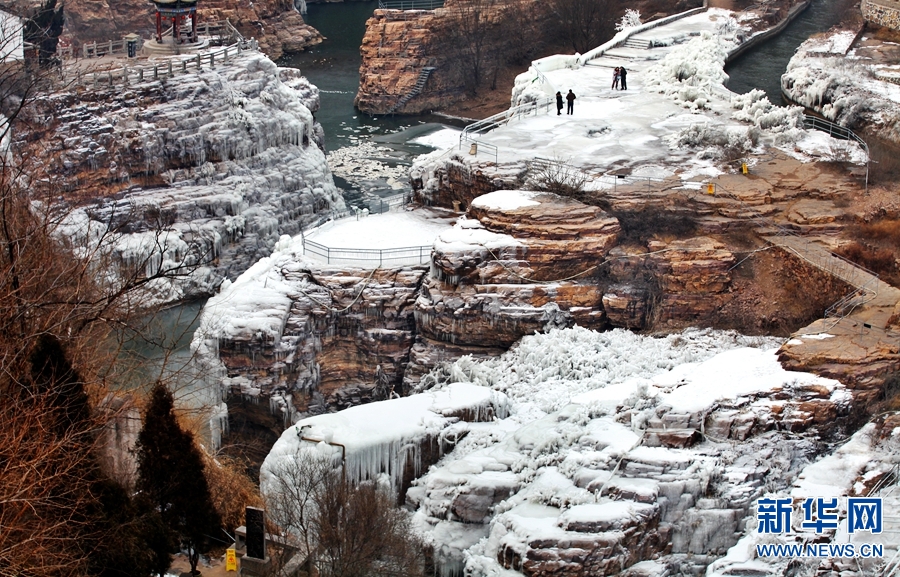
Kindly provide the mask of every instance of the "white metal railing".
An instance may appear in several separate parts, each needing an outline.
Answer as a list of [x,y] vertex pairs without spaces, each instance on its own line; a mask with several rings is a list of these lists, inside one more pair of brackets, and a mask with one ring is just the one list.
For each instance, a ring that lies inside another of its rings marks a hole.
[[432,246],[428,245],[385,249],[344,248],[332,248],[308,239],[304,237],[303,242],[304,253],[324,259],[327,264],[351,263],[376,264],[379,268],[383,266],[398,266],[424,264],[430,263]]
[[491,116],[468,125],[462,131],[459,138],[459,148],[462,149],[466,143],[471,143],[475,146],[469,149],[471,154],[476,155],[482,150],[493,154],[496,163],[498,159],[498,146],[482,141],[476,137],[508,123],[515,119],[531,115],[537,116],[542,111],[549,111],[554,102],[554,98],[546,98],[513,107],[505,111]]
[[385,10],[433,10],[444,6],[444,0],[379,0],[378,5],[378,9]]

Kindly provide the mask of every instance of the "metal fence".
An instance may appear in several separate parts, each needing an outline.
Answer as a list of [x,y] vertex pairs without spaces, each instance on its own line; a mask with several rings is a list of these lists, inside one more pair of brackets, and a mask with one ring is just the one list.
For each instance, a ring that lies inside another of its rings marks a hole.
[[391,267],[396,266],[425,264],[430,263],[432,246],[419,246],[384,249],[338,248],[332,248],[308,239],[303,240],[304,254],[316,256],[324,260],[328,264],[359,264],[364,266],[377,264],[379,268],[385,266]]
[[808,129],[813,129],[827,133],[834,138],[845,140],[851,140],[857,142],[862,148],[866,155],[866,166],[865,187],[867,193],[868,187],[869,165],[870,158],[868,145],[862,138],[849,129],[822,118],[808,114],[804,116],[804,127]]
[[459,146],[461,150],[467,143],[471,144],[469,154],[476,155],[483,151],[493,155],[495,164],[498,160],[499,148],[476,137],[508,123],[515,119],[527,116],[536,116],[540,113],[549,111],[554,102],[554,98],[546,98],[539,101],[535,101],[514,107],[466,126],[460,134]]
[[433,10],[444,6],[444,0],[379,0],[378,9],[385,10]]
[[667,181],[660,178],[629,175],[599,174],[590,173],[582,169],[568,164],[561,160],[536,157],[528,162],[529,175],[534,177],[534,173],[542,172],[560,180],[575,182],[582,180],[586,182],[600,182],[613,189],[614,193],[621,186],[626,186],[630,188],[639,187],[649,191],[653,187],[659,185]]

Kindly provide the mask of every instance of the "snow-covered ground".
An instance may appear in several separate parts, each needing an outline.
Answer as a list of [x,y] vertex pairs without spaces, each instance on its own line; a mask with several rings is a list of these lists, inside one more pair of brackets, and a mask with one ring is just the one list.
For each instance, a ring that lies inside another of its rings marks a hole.
[[[497,147],[497,163],[504,164],[526,161],[538,157],[562,160],[597,175],[611,171],[641,173],[652,170],[657,178],[677,174],[683,179],[706,179],[722,173],[722,161],[734,160],[763,152],[765,146],[775,146],[800,159],[864,159],[858,147],[820,135],[811,138],[803,128],[801,108],[773,106],[760,90],[737,96],[724,87],[727,76],[723,69],[727,55],[753,36],[747,25],[754,15],[719,9],[711,9],[656,27],[622,32],[609,43],[583,56],[553,56],[535,62],[529,70],[518,77],[513,92],[513,104],[540,101],[571,89],[576,96],[573,115],[557,115],[553,105],[548,112],[519,118],[477,137],[479,141]],[[437,154],[422,159],[412,168],[417,175],[426,174],[445,161]],[[627,90],[612,90],[613,69],[621,65],[627,69]],[[480,147],[477,158],[467,157],[470,162],[494,161],[494,151],[489,147]],[[633,41],[649,43],[650,48],[615,47],[630,34]]]
[[865,126],[877,129],[888,138],[900,142],[900,64],[889,54],[897,49],[888,42],[884,43],[862,36],[851,50],[856,32],[836,29],[822,35],[811,38],[803,43],[792,58],[782,79],[782,87],[792,100],[817,111],[830,120],[845,126]]
[[419,246],[431,246],[437,237],[443,232],[451,229],[456,219],[445,212],[424,208],[410,211],[401,210],[358,217],[354,216],[330,222],[317,228],[306,234],[306,238],[332,248],[353,248],[382,249]]

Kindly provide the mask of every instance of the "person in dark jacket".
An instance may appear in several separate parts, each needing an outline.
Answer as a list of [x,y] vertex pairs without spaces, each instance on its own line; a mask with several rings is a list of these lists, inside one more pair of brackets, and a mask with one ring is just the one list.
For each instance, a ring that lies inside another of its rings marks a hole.
[[563,107],[563,98],[562,93],[558,91],[556,94],[556,103],[557,111],[558,115],[561,115],[561,111]]
[[576,97],[570,88],[566,96],[567,104],[567,114],[574,114],[574,101]]
[[627,90],[626,76],[627,74],[625,67],[620,67],[619,73],[621,85],[621,90]]

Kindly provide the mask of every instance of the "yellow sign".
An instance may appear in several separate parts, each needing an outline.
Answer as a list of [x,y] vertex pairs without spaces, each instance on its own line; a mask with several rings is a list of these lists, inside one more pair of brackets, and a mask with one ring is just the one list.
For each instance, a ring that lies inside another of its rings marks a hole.
[[741,165],[742,172],[744,175],[748,174],[748,166],[746,162],[743,162]]
[[236,553],[235,549],[226,549],[226,571],[237,571],[237,566]]
[[707,186],[707,194],[712,195],[716,194],[715,193],[715,184],[713,183],[708,183]]

